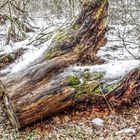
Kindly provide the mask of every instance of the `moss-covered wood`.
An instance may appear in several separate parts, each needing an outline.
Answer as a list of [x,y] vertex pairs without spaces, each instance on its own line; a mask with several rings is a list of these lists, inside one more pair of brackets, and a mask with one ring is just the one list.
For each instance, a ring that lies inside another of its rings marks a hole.
[[[96,58],[96,54],[99,48],[103,46],[106,42],[105,34],[107,26],[106,23],[107,14],[108,2],[107,0],[89,0],[84,2],[81,12],[77,18],[73,23],[68,29],[60,30],[53,39],[53,40],[49,48],[43,55],[41,59],[32,67],[21,73],[12,75],[8,77],[9,78],[5,77],[1,80],[4,84],[6,89],[2,92],[1,96],[5,105],[4,109],[7,113],[12,122],[17,128],[21,128],[26,126],[32,123],[34,123],[42,118],[50,116],[68,107],[73,105],[80,100],[88,97],[99,84],[99,82],[95,81],[89,84],[85,81],[84,83],[79,83],[78,78],[77,80],[73,77],[66,79],[55,79],[65,68],[72,64],[77,63],[89,63],[93,62]],[[98,75],[94,75],[94,78],[97,80]]]

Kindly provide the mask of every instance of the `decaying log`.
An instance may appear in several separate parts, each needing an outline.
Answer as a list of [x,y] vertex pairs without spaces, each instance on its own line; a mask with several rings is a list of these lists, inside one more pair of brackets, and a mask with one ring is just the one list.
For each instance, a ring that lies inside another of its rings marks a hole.
[[138,68],[132,71],[125,77],[123,79],[113,91],[106,95],[107,100],[112,103],[114,104],[112,105],[118,105],[118,106],[123,102],[127,101],[136,96],[137,98],[140,92],[140,69]]
[[[9,117],[13,125],[17,128],[22,128],[43,118],[48,117],[69,107],[73,105],[78,102],[82,101],[86,99],[94,98],[96,94],[96,90],[101,86],[99,81],[94,80],[89,82],[80,83],[80,80],[75,77],[59,77],[61,72],[67,67],[72,64],[77,63],[93,63],[96,59],[96,54],[99,48],[103,46],[106,42],[105,35],[107,24],[106,26],[106,21],[108,4],[108,0],[103,0],[89,1],[91,0],[84,2],[81,12],[78,17],[76,21],[66,30],[61,30],[54,36],[49,48],[44,54],[40,60],[38,61],[31,67],[22,73],[16,74],[1,78],[0,85],[0,98],[4,105],[3,108]],[[116,88],[109,92],[105,95],[106,99],[110,102],[118,105],[132,96],[140,93],[140,69],[136,69],[131,72],[120,82]],[[98,92],[100,98],[104,98],[99,92],[103,92],[99,90]]]
[[[84,99],[91,98],[95,97],[96,99],[96,88],[101,85],[100,84],[99,82],[95,81],[85,86],[86,90],[82,94],[82,98],[80,97],[79,99],[79,88],[77,91],[77,87],[73,86],[72,87],[73,83],[68,83],[71,81],[67,80],[62,82],[62,78],[58,80],[54,79],[56,81],[48,83],[47,84],[40,87],[36,90],[29,94],[29,93],[23,97],[13,97],[17,100],[14,100],[13,105],[15,106],[10,106],[12,105],[6,94],[6,91],[4,86],[1,82],[1,98],[3,95],[3,102],[4,102],[6,106],[6,110],[4,110],[10,113],[11,120],[16,127],[20,128],[26,126],[31,123],[35,123],[35,121],[47,116],[50,116],[65,109],[66,108],[73,105],[78,102],[82,100],[83,101]],[[123,79],[118,85],[117,87],[110,92],[105,96],[107,100],[115,105],[119,105],[123,102],[130,99],[131,97],[135,96],[137,97],[140,92],[140,71],[139,69],[135,69],[127,75]],[[88,97],[89,91],[92,91],[92,95],[91,93]],[[79,85],[79,82],[75,84]],[[89,89],[88,91],[88,87],[90,87]],[[105,97],[101,97],[99,98],[103,98]]]
[[[17,128],[21,128],[26,126],[42,118],[49,116],[62,110],[72,105],[76,102],[79,102],[75,95],[78,90],[71,86],[67,79],[63,80],[54,80],[54,77],[58,75],[67,67],[72,64],[77,63],[89,63],[93,62],[96,58],[96,54],[99,48],[103,46],[106,42],[105,34],[107,26],[106,21],[107,16],[108,0],[89,0],[84,2],[81,12],[78,17],[72,25],[67,29],[58,31],[54,37],[52,42],[48,50],[44,54],[40,60],[33,66],[25,71],[21,73],[7,77],[2,78],[2,85],[0,90],[2,101],[5,105],[4,109],[7,113],[11,121]],[[99,84],[97,81],[92,84],[92,90],[96,88]],[[89,85],[86,85],[87,90]]]

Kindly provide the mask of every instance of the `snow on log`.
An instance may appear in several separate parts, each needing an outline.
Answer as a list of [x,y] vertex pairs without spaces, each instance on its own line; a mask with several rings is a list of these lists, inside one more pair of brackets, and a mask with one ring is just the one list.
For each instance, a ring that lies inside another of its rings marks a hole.
[[[47,117],[51,115],[61,111],[79,101],[75,96],[78,88],[78,86],[74,87],[69,85],[76,85],[80,82],[73,77],[66,79],[61,79],[54,81],[55,76],[59,75],[64,69],[70,65],[78,62],[81,63],[89,63],[93,62],[96,58],[96,54],[100,47],[104,46],[107,40],[106,41],[105,35],[107,26],[106,22],[108,5],[108,0],[89,0],[84,2],[81,12],[78,17],[72,25],[66,30],[61,30],[57,33],[49,47],[37,63],[32,67],[24,71],[25,72],[15,74],[2,78],[1,79],[0,95],[4,104],[3,108],[9,117],[13,125],[17,128],[21,128],[26,126],[32,123],[34,123],[42,118]],[[87,89],[91,92],[99,85],[99,82],[95,81],[89,85],[83,85],[84,89]],[[86,92],[85,90],[81,92]],[[83,99],[87,97],[81,98]]]
[[[42,55],[39,60],[30,66],[27,70],[17,73],[2,77],[0,83],[0,99],[3,104],[2,108],[7,114],[13,125],[17,128],[21,128],[34,123],[39,120],[43,118],[48,117],[69,107],[74,105],[74,104],[85,100],[90,99],[97,101],[98,97],[101,99],[107,98],[106,99],[109,103],[115,105],[120,105],[122,102],[127,101],[134,97],[137,97],[140,92],[140,69],[138,68],[133,70],[129,73],[118,83],[106,86],[106,85],[106,83],[102,83],[99,79],[103,76],[103,73],[91,73],[87,72],[83,74],[83,80],[79,79],[76,75],[70,75],[64,76],[63,72],[66,68],[72,64],[80,63],[82,64],[93,63],[97,60],[96,55],[97,51],[106,43],[105,35],[107,26],[106,21],[108,4],[107,0],[96,1],[88,1],[84,2],[81,12],[78,17],[75,21],[69,28],[60,30],[51,38],[51,42],[46,50]],[[4,55],[0,57],[1,62],[10,57],[14,54],[10,54],[8,55]],[[23,53],[16,55],[15,59],[8,59],[8,63],[10,63],[16,59],[20,55]],[[107,86],[104,90],[101,88]]]

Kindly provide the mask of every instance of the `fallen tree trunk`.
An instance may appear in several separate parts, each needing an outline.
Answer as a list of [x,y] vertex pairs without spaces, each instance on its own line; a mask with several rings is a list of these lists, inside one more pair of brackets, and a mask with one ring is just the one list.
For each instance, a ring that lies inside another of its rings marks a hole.
[[102,84],[97,81],[93,81],[92,83],[80,84],[79,80],[74,78],[70,78],[70,80],[68,76],[65,80],[55,78],[54,80],[50,82],[45,85],[41,86],[37,89],[28,94],[23,96],[24,97],[14,97],[14,100],[7,95],[6,92],[5,86],[1,83],[1,98],[3,98],[5,112],[7,112],[10,118],[12,123],[18,128],[24,127],[31,123],[35,123],[38,120],[48,116],[48,117],[58,112],[62,111],[68,107],[72,106],[79,102],[89,99],[93,101],[99,101],[98,99],[102,100],[105,97],[107,101],[115,106],[117,105],[118,106],[125,101],[138,97],[138,96],[140,92],[140,71],[139,69],[135,69],[127,75],[125,76],[121,82],[119,82],[118,86],[110,92],[104,96],[102,96],[102,90],[97,93],[96,89],[100,87],[101,85]]
[[[107,0],[87,1],[83,4],[83,7],[76,21],[66,30],[59,30],[53,38],[49,48],[44,54],[41,59],[30,68],[23,72],[15,75],[10,75],[7,79],[7,77],[2,78],[2,82],[0,84],[0,97],[4,105],[3,108],[9,117],[13,125],[18,128],[21,128],[26,126],[37,121],[42,118],[50,116],[65,109],[66,108],[71,106],[78,102],[82,101],[88,98],[94,97],[95,89],[99,87],[100,83],[97,81],[81,84],[79,80],[75,77],[65,77],[67,78],[60,77],[59,79],[59,74],[67,67],[72,64],[77,63],[93,63],[96,59],[96,54],[99,48],[103,46],[106,42],[105,34],[107,26],[106,21],[107,14],[108,2]],[[139,91],[140,70],[134,70],[136,71],[126,76],[125,80],[120,83],[118,87],[111,92],[106,95],[107,100],[111,102],[124,97],[127,97],[136,91]]]
[[53,82],[54,77],[58,75],[65,68],[72,64],[77,62],[84,63],[89,63],[93,62],[96,58],[96,54],[99,48],[103,46],[106,42],[105,34],[107,26],[106,21],[107,14],[108,2],[107,0],[102,0],[100,1],[88,1],[84,2],[81,12],[78,17],[75,21],[68,29],[64,30],[59,30],[53,38],[49,50],[46,51],[40,60],[32,67],[21,73],[7,77],[2,78],[2,82],[0,91],[1,97],[5,106],[3,107],[5,111],[8,115],[12,123],[18,128],[24,127],[40,119],[58,112],[70,106],[75,102],[73,98],[75,91],[72,87],[68,86],[68,82],[67,82],[62,79],[57,83]]

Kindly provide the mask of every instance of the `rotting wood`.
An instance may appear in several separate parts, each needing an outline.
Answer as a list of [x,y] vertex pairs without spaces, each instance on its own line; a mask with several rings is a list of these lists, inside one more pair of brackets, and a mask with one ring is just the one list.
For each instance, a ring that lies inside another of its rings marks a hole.
[[106,95],[107,100],[115,106],[116,104],[117,106],[121,105],[121,103],[126,101],[131,100],[131,98],[135,97],[139,97],[138,96],[140,92],[140,68],[138,68],[133,70],[128,74],[127,74],[114,90],[110,92],[110,93]]
[[[9,117],[12,121],[13,125],[19,128],[24,127],[41,119],[41,118],[48,117],[69,107],[73,105],[74,103],[80,101],[75,97],[77,90],[70,86],[68,82],[60,79],[57,83],[53,82],[54,77],[58,75],[67,67],[72,64],[77,63],[90,63],[96,61],[96,53],[106,42],[105,34],[107,26],[106,22],[108,5],[108,0],[87,0],[84,4],[77,20],[66,30],[58,32],[54,38],[51,45],[50,49],[46,51],[39,62],[32,67],[21,73],[7,77],[2,78],[2,81],[6,89],[3,91],[1,90],[3,96],[1,96],[5,105],[4,109],[7,113]],[[92,89],[88,89],[91,91],[99,85],[99,82],[95,82],[91,85]],[[84,89],[84,93],[86,92]]]

